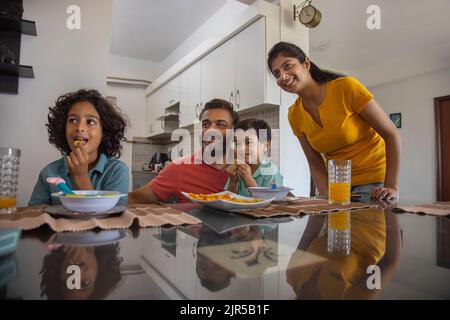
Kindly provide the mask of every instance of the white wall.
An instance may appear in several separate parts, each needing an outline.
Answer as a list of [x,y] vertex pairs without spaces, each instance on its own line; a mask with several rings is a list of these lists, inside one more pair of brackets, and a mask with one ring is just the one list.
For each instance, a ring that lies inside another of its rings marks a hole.
[[115,77],[132,79],[152,81],[160,74],[161,69],[161,65],[159,64],[144,60],[131,58],[113,54],[109,54],[108,59],[108,76]]
[[366,66],[360,69],[351,70],[350,74],[354,75],[363,83],[367,86],[376,86],[387,82],[409,78],[415,76],[429,72],[443,69],[450,66],[450,43],[443,43],[438,46],[430,47],[423,50],[410,52],[411,53],[387,57],[380,63]]
[[401,157],[400,180],[400,196],[402,200],[425,201],[434,201],[436,197],[436,161],[434,111],[434,103],[433,98],[450,94],[450,67],[447,68],[373,87],[369,87],[378,102],[387,113],[402,113],[402,127],[399,131],[403,141],[403,148]]
[[[308,164],[306,158],[298,140],[292,132],[287,116],[289,107],[293,104],[297,96],[281,90],[280,121],[280,167],[282,175],[285,177],[284,184],[289,187],[294,188],[293,193],[298,196],[309,196],[310,190],[310,173]],[[292,17],[293,5],[298,3],[291,0],[280,0],[280,7],[281,41],[285,41],[293,43],[299,46],[308,56],[309,52],[309,33],[306,27],[301,26],[297,21],[294,22]]]
[[222,39],[230,33],[230,21],[248,8],[248,5],[232,0],[227,0],[226,4],[215,14],[198,28],[197,30],[180,45],[165,59],[161,63],[161,73],[167,70],[178,62],[187,55],[187,54],[201,46],[205,41],[209,41],[217,39]]
[[[141,137],[145,136],[146,108],[146,100],[143,88],[136,88],[128,86],[108,85],[106,92],[107,95],[116,97],[116,102],[122,113],[123,113],[127,116],[128,124],[125,135],[128,140],[132,140],[133,137]],[[132,176],[131,172],[132,166],[132,143],[123,143],[123,152],[120,160],[129,166],[130,180],[129,188],[132,189]]]
[[109,44],[111,25],[112,4],[110,0],[99,0],[95,1],[83,0],[75,1],[81,7],[81,30],[67,30],[66,25],[66,8],[75,2],[68,0],[42,0],[38,1],[24,0],[24,19],[36,20],[38,37],[22,36],[22,43],[20,60],[22,64],[32,65],[34,69],[35,79],[19,79],[19,95],[10,95],[0,94],[0,146],[8,146],[22,149],[19,184],[18,201],[19,206],[25,205],[28,201],[40,170],[48,163],[61,156],[49,143],[45,124],[47,120],[48,109],[61,94],[87,87],[97,89],[105,94],[106,89],[107,59],[109,52]]

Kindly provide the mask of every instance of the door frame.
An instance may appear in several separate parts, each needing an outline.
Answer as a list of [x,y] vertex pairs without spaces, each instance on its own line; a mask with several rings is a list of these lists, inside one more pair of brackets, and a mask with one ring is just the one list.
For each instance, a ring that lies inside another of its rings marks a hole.
[[442,197],[442,186],[443,182],[441,172],[441,141],[442,137],[441,136],[441,132],[440,121],[441,117],[439,109],[440,103],[443,101],[450,100],[450,95],[439,97],[434,98],[435,123],[436,133],[436,171],[437,177],[436,181],[437,185],[436,184],[437,190],[437,200],[439,201]]

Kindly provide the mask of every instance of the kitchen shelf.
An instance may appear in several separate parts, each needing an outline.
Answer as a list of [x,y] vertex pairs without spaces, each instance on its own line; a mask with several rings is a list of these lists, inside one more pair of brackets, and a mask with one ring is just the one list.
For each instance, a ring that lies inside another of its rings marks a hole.
[[164,115],[158,118],[155,119],[160,120],[164,119],[166,121],[178,121],[179,119],[179,113],[177,112],[170,112],[172,113],[167,113]]
[[5,31],[15,32],[19,32],[23,34],[34,36],[37,36],[36,25],[37,24],[33,21],[27,20],[23,20],[15,19],[7,17],[0,16],[0,30]]
[[9,75],[14,75],[25,78],[34,78],[34,73],[33,68],[32,66],[20,65],[5,63],[0,63],[0,74]]

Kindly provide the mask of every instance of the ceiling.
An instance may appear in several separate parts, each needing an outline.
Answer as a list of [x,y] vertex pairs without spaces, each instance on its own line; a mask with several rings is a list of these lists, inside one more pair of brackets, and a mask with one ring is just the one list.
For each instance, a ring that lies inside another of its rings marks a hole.
[[162,61],[183,42],[209,18],[219,10],[227,2],[224,0],[113,0],[112,32],[110,52],[113,54],[151,61],[157,63]]
[[[323,66],[343,72],[348,72],[363,68],[366,66],[379,64],[393,57],[398,57],[440,46],[445,43],[450,44],[450,20],[448,16],[450,9],[450,0],[434,0],[430,2],[415,0],[313,0],[312,4],[322,12],[322,21],[316,28],[310,30],[310,55],[312,60]],[[381,30],[369,30],[366,25],[366,21],[369,16],[366,12],[368,5],[377,4],[381,10]]]

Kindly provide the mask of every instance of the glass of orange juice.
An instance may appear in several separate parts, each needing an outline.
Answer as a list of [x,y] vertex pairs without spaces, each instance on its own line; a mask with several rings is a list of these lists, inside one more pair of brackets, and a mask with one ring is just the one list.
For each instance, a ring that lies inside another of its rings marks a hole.
[[11,148],[0,148],[0,213],[15,213],[17,209],[17,201],[16,201],[18,181],[19,170],[20,156],[20,150]]
[[330,204],[346,204],[350,203],[351,177],[351,160],[328,160],[328,198]]

